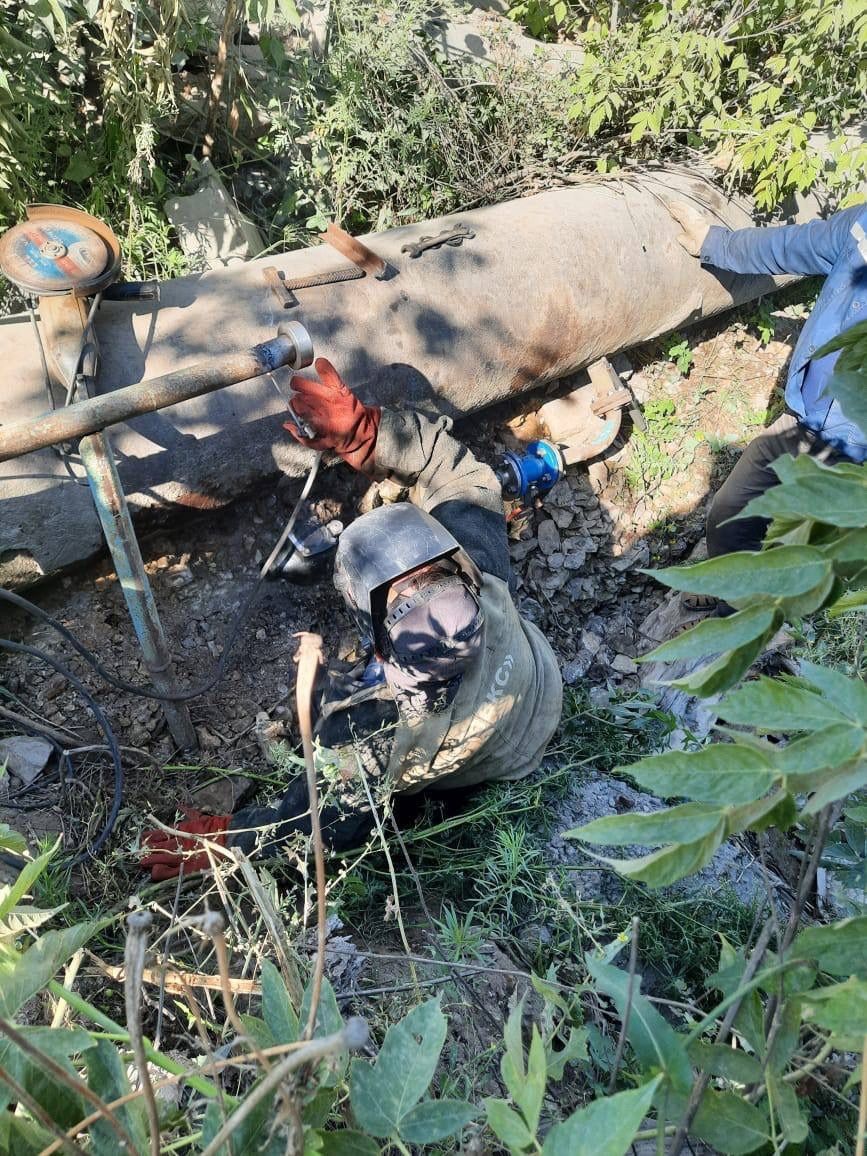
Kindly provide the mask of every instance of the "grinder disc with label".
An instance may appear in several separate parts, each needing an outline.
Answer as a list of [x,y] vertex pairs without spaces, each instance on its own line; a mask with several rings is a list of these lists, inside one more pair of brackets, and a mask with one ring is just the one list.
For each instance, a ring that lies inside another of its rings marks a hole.
[[120,262],[119,245],[111,230],[101,221],[81,211],[53,205],[28,206],[26,220],[11,228],[0,237],[0,272],[22,292],[35,296],[73,295],[78,297],[91,295],[104,289],[118,277]]

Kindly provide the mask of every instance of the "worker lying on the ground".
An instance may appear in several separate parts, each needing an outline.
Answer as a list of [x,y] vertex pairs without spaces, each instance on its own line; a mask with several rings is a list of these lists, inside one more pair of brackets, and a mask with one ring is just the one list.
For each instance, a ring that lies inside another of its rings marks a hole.
[[[508,590],[509,564],[505,519],[499,483],[493,472],[450,435],[447,418],[433,422],[413,411],[399,413],[363,405],[346,387],[330,362],[320,358],[315,365],[322,382],[295,376],[293,408],[318,434],[314,439],[302,438],[294,427],[286,426],[305,446],[333,450],[348,464],[372,478],[389,478],[410,488],[411,503],[385,505],[358,518],[339,538],[334,581],[375,657],[349,675],[333,676],[323,696],[315,734],[324,837],[336,850],[359,844],[373,825],[368,798],[382,799],[387,792],[414,793],[426,788],[463,789],[488,780],[522,778],[538,765],[561,716],[562,684],[554,654],[537,627],[520,619]],[[306,783],[301,774],[275,807],[249,806],[232,815],[192,817],[178,829],[246,850],[272,850],[294,832],[310,832]],[[210,863],[199,842],[152,830],[144,838],[150,853],[142,862],[156,880],[176,876],[183,860],[187,871],[205,869]]]
[[[779,482],[770,465],[783,454],[809,454],[828,464],[843,460],[862,462],[867,458],[867,433],[845,417],[837,401],[825,392],[838,353],[815,359],[815,350],[864,317],[861,310],[867,307],[867,205],[863,204],[805,224],[733,230],[711,224],[687,203],[675,202],[668,206],[685,231],[677,238],[688,253],[699,258],[704,266],[746,274],[775,274],[825,275],[827,279],[792,355],[785,392],[786,412],[747,446],[725,483],[715,496],[708,514],[706,536],[710,558],[740,550],[759,550],[769,521],[759,517],[737,518],[748,502]],[[707,599],[686,595],[683,600],[686,609],[712,609]],[[731,608],[721,604],[718,611],[724,613]]]

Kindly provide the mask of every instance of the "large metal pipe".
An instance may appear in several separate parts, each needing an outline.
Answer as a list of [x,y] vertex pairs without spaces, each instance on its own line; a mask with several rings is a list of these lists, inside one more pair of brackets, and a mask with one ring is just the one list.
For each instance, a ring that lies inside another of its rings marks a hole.
[[[773,278],[728,276],[705,270],[677,244],[679,227],[666,210],[665,198],[692,199],[714,219],[737,228],[751,222],[748,213],[701,177],[681,171],[595,181],[364,238],[397,273],[388,280],[364,278],[295,292],[300,304],[291,308],[266,268],[274,265],[288,280],[341,268],[345,262],[327,246],[282,254],[162,284],[160,302],[106,302],[96,317],[102,362],[100,384],[103,394],[194,365],[206,355],[225,357],[266,339],[282,319],[300,320],[310,332],[317,353],[329,357],[365,399],[461,415],[543,382],[562,377],[601,357],[749,300],[776,287]],[[269,380],[261,377],[113,427],[112,441],[124,490],[135,518],[183,507],[215,508],[279,470],[298,476],[310,458],[281,428],[286,409]],[[42,450],[0,465],[0,583],[23,585],[84,559],[101,548],[100,530],[87,490],[70,482],[54,453]],[[6,421],[23,421],[46,410],[37,350],[26,326],[0,324],[0,363],[4,368],[2,415]],[[460,221],[476,234],[458,247],[444,245],[412,259],[401,246],[442,231]]]

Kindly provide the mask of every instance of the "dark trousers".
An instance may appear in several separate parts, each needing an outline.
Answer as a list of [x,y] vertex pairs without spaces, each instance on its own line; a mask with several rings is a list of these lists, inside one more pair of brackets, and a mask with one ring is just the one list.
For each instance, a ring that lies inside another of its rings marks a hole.
[[779,479],[770,467],[773,462],[783,454],[797,455],[806,453],[830,464],[846,459],[823,442],[818,436],[799,424],[793,415],[785,413],[748,445],[729,476],[714,498],[707,517],[706,537],[709,558],[743,550],[756,551],[760,549],[763,537],[769,523],[767,519],[758,517],[742,518],[736,517],[750,501],[778,483]]

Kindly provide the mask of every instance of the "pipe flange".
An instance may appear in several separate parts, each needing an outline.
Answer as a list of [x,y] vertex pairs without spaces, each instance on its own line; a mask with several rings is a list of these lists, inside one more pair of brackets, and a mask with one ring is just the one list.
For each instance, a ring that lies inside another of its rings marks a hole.
[[312,338],[304,325],[296,321],[289,321],[281,324],[278,328],[278,335],[289,338],[295,346],[295,356],[291,364],[293,370],[301,369],[310,366],[314,359],[314,348]]

